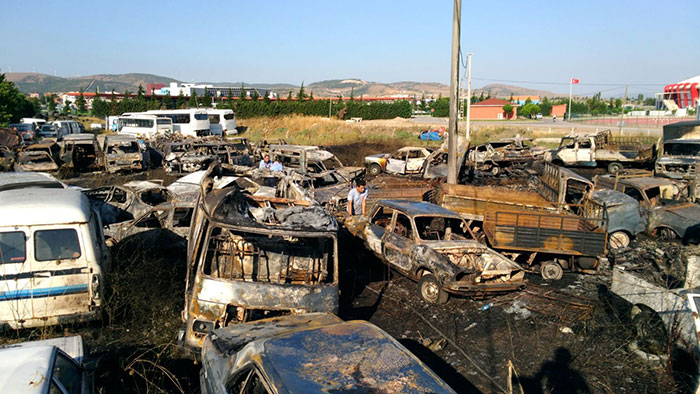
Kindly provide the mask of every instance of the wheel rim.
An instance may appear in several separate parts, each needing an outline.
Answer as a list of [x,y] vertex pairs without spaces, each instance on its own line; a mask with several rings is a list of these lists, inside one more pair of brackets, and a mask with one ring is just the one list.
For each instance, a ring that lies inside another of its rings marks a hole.
[[556,264],[548,264],[542,269],[543,277],[546,279],[553,280],[558,279],[563,273],[563,269],[562,271],[561,267]]
[[619,231],[610,235],[609,242],[612,249],[623,249],[628,247],[630,242],[629,236],[623,232]]
[[421,288],[421,293],[423,297],[427,300],[431,302],[436,302],[438,298],[440,290],[435,283],[431,282],[425,282]]
[[676,234],[671,229],[667,228],[661,228],[658,232],[658,236],[663,239],[666,240],[672,240],[676,238]]

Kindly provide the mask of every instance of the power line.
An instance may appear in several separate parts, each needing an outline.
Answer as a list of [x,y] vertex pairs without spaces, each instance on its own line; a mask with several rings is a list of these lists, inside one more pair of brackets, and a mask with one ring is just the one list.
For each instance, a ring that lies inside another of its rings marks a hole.
[[[481,78],[471,78],[474,80],[486,81],[497,82],[520,83],[538,84],[553,85],[562,85],[567,86],[570,84],[566,82],[552,82],[532,81],[510,80],[495,79]],[[651,87],[660,86],[665,86],[667,83],[653,84],[638,84],[616,83],[580,83],[577,85],[588,86],[623,86],[627,85],[632,86],[647,86]]]

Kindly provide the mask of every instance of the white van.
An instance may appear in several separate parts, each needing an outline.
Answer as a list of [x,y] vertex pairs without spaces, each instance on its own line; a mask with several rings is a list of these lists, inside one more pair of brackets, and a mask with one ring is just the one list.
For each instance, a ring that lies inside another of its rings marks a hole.
[[14,329],[54,325],[72,321],[85,321],[99,318],[104,297],[104,275],[111,265],[111,257],[105,244],[100,217],[91,207],[87,198],[79,191],[71,189],[43,188],[29,188],[0,191],[0,324]]
[[48,122],[44,119],[40,118],[22,118],[19,123],[26,123],[33,124],[35,131],[38,131],[41,127],[42,126]]
[[211,134],[221,136],[237,134],[235,115],[232,109],[206,109],[209,118]]
[[121,116],[117,118],[117,134],[130,135],[139,138],[149,139],[153,137],[157,134],[168,135],[173,131],[173,124],[171,119],[166,117],[160,117],[153,115],[133,114],[135,115]]
[[63,136],[71,134],[77,134],[82,133],[78,121],[54,121],[50,123],[56,127],[55,135],[41,135],[47,137],[52,137],[57,139],[57,141],[62,141]]
[[[206,110],[200,109],[181,109],[179,110],[150,110],[144,113],[145,114],[157,115],[159,117],[166,117],[172,119],[173,131],[178,132],[184,136],[198,137],[203,136],[210,135],[210,124]],[[135,114],[128,115],[132,118]]]

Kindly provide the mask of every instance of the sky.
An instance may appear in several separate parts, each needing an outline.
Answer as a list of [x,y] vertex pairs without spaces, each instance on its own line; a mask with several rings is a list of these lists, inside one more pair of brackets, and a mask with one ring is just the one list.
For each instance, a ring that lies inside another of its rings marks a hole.
[[[334,1],[212,1],[200,2],[143,0],[103,1],[59,1],[3,0],[0,15],[0,71],[5,72],[38,72],[66,77],[95,74],[150,73],[186,81],[308,84],[320,80],[354,78],[378,82],[412,81],[449,83],[452,30],[453,1],[376,0]],[[700,30],[693,16],[700,14],[700,0],[665,2],[641,0],[505,1],[462,1],[461,52],[472,52],[472,86],[477,88],[494,82],[567,93],[570,76],[581,80],[574,93],[585,94],[623,95],[625,84],[630,84],[630,94],[658,92],[666,85],[700,74]]]

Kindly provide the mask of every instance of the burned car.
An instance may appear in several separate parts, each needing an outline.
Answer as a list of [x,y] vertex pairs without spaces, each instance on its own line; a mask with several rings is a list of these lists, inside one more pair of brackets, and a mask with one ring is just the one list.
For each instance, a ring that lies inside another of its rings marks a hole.
[[207,394],[246,393],[319,393],[339,392],[436,393],[454,393],[447,384],[396,340],[374,325],[365,321],[343,321],[334,315],[315,313],[302,315],[278,317],[217,329],[207,337],[202,348],[202,369],[200,373],[201,392]]
[[65,135],[63,139],[63,145],[61,149],[61,160],[67,165],[72,167],[79,172],[95,170],[104,168],[104,156],[95,135],[87,133]]
[[518,168],[523,168],[525,165],[543,157],[545,150],[542,148],[534,146],[531,139],[513,138],[509,138],[498,141],[489,142],[470,148],[468,154],[467,164],[480,173],[488,173],[494,176],[498,175],[505,171],[511,171]]
[[163,164],[165,171],[169,173],[189,173],[202,170],[206,170],[210,163],[217,161],[218,157],[215,151],[206,146],[202,146],[196,147],[192,141],[166,143],[164,146],[163,158],[164,156]]
[[700,205],[677,200],[678,188],[673,181],[663,178],[637,176],[623,177],[602,176],[597,179],[600,186],[620,191],[637,200],[647,221],[647,233],[667,239],[674,239],[679,238],[685,242],[700,243]]
[[196,200],[196,195],[194,198],[175,200],[156,205],[135,219],[110,224],[105,226],[104,233],[108,246],[113,246],[126,240],[137,241],[139,245],[131,243],[132,246],[159,245],[165,245],[169,248],[177,244],[185,246],[190,227],[193,210]]
[[15,171],[53,171],[58,170],[60,163],[60,149],[59,145],[53,142],[42,142],[23,147],[18,151],[14,167]]
[[516,263],[477,241],[465,221],[457,214],[434,204],[397,200],[381,200],[373,207],[368,217],[354,216],[346,219],[346,226],[352,234],[362,238],[369,249],[393,269],[418,282],[418,291],[422,298],[430,303],[446,303],[450,294],[461,295],[482,295],[514,291],[524,287],[524,270]]
[[134,181],[126,183],[122,186],[105,186],[82,191],[90,200],[91,204],[100,214],[104,225],[132,220],[141,216],[153,207],[163,203],[171,201],[173,198],[172,193],[166,188],[159,184],[148,181]]
[[7,147],[0,145],[0,171],[10,171],[13,169],[15,161],[15,153]]
[[106,171],[113,173],[120,171],[142,170],[148,168],[147,157],[144,153],[144,149],[139,143],[135,136],[123,135],[109,135],[105,137],[103,146],[104,158],[104,163]]
[[361,167],[344,166],[342,162],[333,154],[316,146],[290,145],[271,145],[268,150],[272,160],[277,160],[286,168],[296,169],[302,172],[316,174],[324,173],[328,171],[334,170],[346,178],[353,179],[364,176],[365,169]]
[[215,167],[207,171],[202,180],[199,198],[195,210],[188,242],[187,277],[185,292],[185,307],[182,315],[185,326],[181,333],[181,342],[196,354],[207,334],[218,328],[267,317],[314,312],[336,312],[338,307],[338,268],[337,221],[320,207],[310,202],[274,197],[254,196],[237,184],[220,189],[214,187],[218,175]]
[[384,153],[371,155],[364,157],[364,165],[368,170],[368,174],[374,176],[378,175],[383,172],[395,174],[420,174],[425,161],[431,153],[431,150],[419,147],[403,147],[392,153]]

